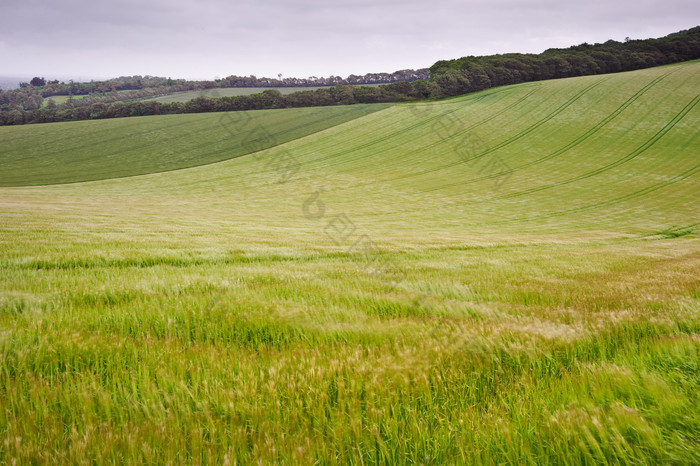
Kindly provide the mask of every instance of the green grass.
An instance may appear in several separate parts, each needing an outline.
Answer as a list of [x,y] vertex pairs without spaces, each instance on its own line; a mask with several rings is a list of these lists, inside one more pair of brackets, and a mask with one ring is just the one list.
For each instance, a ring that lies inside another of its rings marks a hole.
[[0,155],[0,186],[17,186],[81,182],[167,171],[202,165],[238,157],[288,142],[385,108],[383,104],[337,107],[309,108],[207,114],[188,114],[44,124],[22,131],[16,131],[0,128],[3,149]]
[[[53,100],[58,106],[67,102],[69,98],[69,96],[60,95],[58,96],[52,96],[44,99],[42,103],[42,108],[43,108],[47,107],[48,103],[49,100]],[[74,96],[74,100],[81,100],[85,98],[87,96]]]
[[193,91],[180,92],[152,98],[145,98],[140,100],[150,100],[163,103],[184,102],[203,96],[206,97],[226,97],[250,95],[262,92],[267,89],[276,90],[283,94],[289,94],[294,92],[307,91],[312,91],[324,87],[283,87],[253,88],[221,88]]
[[[79,169],[113,179],[67,185],[21,186],[0,188],[0,463],[210,463],[435,464],[476,463],[541,464],[698,464],[700,457],[700,203],[697,195],[700,112],[699,61],[623,74],[566,79],[499,88],[439,102],[388,106],[276,144],[268,149],[193,168],[122,178],[124,169],[104,156],[120,145],[104,137],[113,128],[123,147],[159,161],[163,169],[176,157],[136,138],[147,128],[179,138],[171,116],[1,128],[2,158],[12,146],[13,174],[1,173],[5,184],[35,184],[40,164],[53,164],[42,176],[72,177]],[[230,114],[184,115],[224,141],[182,133],[183,157],[196,158],[203,140],[224,146],[240,132],[245,145],[257,120],[271,132],[296,109],[251,113],[256,120],[220,120]],[[55,152],[36,151],[48,144]]]

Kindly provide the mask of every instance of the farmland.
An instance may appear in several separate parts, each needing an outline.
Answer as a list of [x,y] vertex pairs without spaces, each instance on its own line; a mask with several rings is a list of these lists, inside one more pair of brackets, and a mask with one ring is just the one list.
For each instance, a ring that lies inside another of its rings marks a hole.
[[0,379],[0,462],[35,463],[73,462],[312,463],[681,463],[700,463],[700,209],[698,190],[700,139],[700,61],[630,72],[519,84],[433,102],[144,117],[0,128]]
[[[359,105],[347,108],[271,110],[227,115],[223,125],[221,114],[169,115],[157,118],[135,118],[106,121],[92,121],[46,125],[36,128],[0,129],[4,149],[0,159],[4,169],[0,175],[0,186],[52,184],[105,179],[168,171],[206,164],[245,155],[251,151],[269,148],[276,144],[291,141],[384,108],[382,105]],[[255,130],[252,135],[247,132],[236,132],[234,123],[238,120]],[[38,140],[39,150],[31,144]]]

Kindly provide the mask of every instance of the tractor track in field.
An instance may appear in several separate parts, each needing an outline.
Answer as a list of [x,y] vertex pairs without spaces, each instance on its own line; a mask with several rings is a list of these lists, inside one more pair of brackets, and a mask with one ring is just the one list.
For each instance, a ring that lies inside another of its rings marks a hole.
[[536,215],[531,217],[523,218],[513,218],[496,222],[488,222],[489,225],[498,225],[518,223],[541,220],[561,216],[578,213],[598,208],[605,207],[640,197],[682,181],[700,172],[700,164],[699,164],[672,178],[673,179],[658,183],[620,197],[596,203],[565,210]]
[[[700,101],[700,93],[684,106],[680,111],[650,138],[627,155],[607,165],[578,176],[552,184],[491,198],[488,200],[500,200],[513,198],[551,188],[568,184],[598,175],[623,164],[635,158],[650,148],[660,140],[691,112]],[[633,103],[649,90],[676,70],[674,70],[652,80],[634,94],[598,123],[575,139],[556,151],[540,159],[522,165],[517,169],[537,164],[555,157],[577,145],[594,134],[619,115]],[[553,212],[531,217],[531,219],[544,219],[549,217],[574,213],[625,201],[663,188],[692,176],[698,171],[698,167],[694,167],[669,180],[612,200],[559,212]],[[502,172],[474,180],[468,182],[498,177],[508,172]],[[512,223],[522,221],[519,219],[511,219],[493,224]],[[462,201],[455,201],[440,205],[444,207],[450,205],[458,205]],[[421,209],[405,209],[400,212],[414,212]],[[438,188],[420,192],[436,191],[446,186],[442,186]],[[397,179],[407,178],[407,176],[402,176]]]
[[[700,101],[700,93],[688,103],[662,128],[636,149],[624,157],[612,163],[589,172],[557,183],[490,198],[489,201],[509,199],[558,186],[562,186],[573,182],[592,177],[616,167],[638,156],[651,147],[666,134],[691,111]],[[636,192],[610,201],[606,201],[579,208],[539,215],[527,219],[543,219],[591,209],[598,206],[603,207],[618,202],[631,199],[659,189],[687,178],[697,172],[698,166],[675,177],[670,181],[659,183],[651,187],[642,189]],[[518,223],[521,219],[510,219],[499,222],[492,223],[494,224]],[[453,201],[442,206],[459,205],[463,201]],[[418,211],[408,209],[402,212]]]
[[[416,153],[424,152],[428,149],[440,146],[445,140],[463,136],[470,133],[474,129],[494,119],[500,115],[518,106],[539,89],[539,85],[534,89],[522,96],[516,101],[487,118],[476,123],[445,139],[440,140],[414,150],[408,153],[408,155]],[[466,162],[460,160],[456,162],[433,169],[392,178],[392,180],[396,180],[405,179],[438,171],[461,164]],[[419,127],[460,110],[458,108],[438,115],[411,127]],[[343,163],[354,161],[381,154],[382,151],[344,161]],[[372,185],[373,182],[356,184],[354,187],[360,187]],[[356,149],[350,149],[343,153],[352,153]],[[401,131],[391,134],[394,136],[402,132]],[[336,154],[332,157],[335,157],[342,154]],[[392,150],[390,148],[385,150]]]
[[[437,120],[461,110],[462,109],[458,107],[446,112],[424,118],[412,125],[404,126],[400,129],[384,136],[373,139],[369,142],[348,148],[328,156],[315,159],[314,163],[322,162],[327,160],[334,159],[366,149],[405,134],[413,132],[416,129],[428,125]],[[511,88],[505,88],[490,93],[470,98],[464,100],[471,103],[478,102],[492,96],[497,93],[514,90]],[[346,159],[341,163],[345,164],[364,158],[375,156],[383,151],[378,151],[359,157]],[[522,98],[497,113],[499,113],[507,110],[519,104],[526,99]],[[527,96],[533,93],[540,87],[539,83],[532,86],[537,87],[527,94]],[[423,137],[422,133],[413,139]],[[452,104],[450,102],[445,102],[444,105]],[[483,122],[476,125],[482,124]]]
[[665,125],[650,138],[634,150],[625,156],[609,164],[578,176],[557,182],[520,191],[491,198],[495,200],[504,199],[508,199],[549,189],[565,185],[598,175],[628,162],[641,154],[650,148],[666,134],[693,109],[700,100],[700,93],[690,102]]
[[520,133],[515,135],[496,145],[491,147],[482,153],[464,162],[468,163],[474,160],[481,158],[521,139],[534,131],[546,123],[550,121],[569,107],[581,97],[594,88],[611,79],[610,77],[606,77],[595,82],[576,94],[554,111],[541,120]]
[[[19,185],[2,185],[6,187],[42,186],[69,184],[141,176],[198,167],[221,162],[253,154],[258,152],[246,152],[228,157],[224,157],[197,163],[197,160],[231,152],[247,144],[254,144],[258,139],[247,141],[241,141],[238,145],[204,153],[194,158],[180,160],[193,162],[176,167],[112,176],[96,173],[94,177],[76,180]],[[143,136],[152,132],[170,132],[175,134],[161,141],[149,142],[131,150],[147,154],[149,148],[158,147],[166,143],[168,147],[175,148],[184,141],[188,140],[192,135],[177,130],[178,128],[190,126],[192,122],[187,121],[172,125],[154,128],[153,131],[143,131],[139,134]],[[292,135],[296,132],[315,125],[323,119],[323,108],[319,113],[319,118],[293,126],[279,133],[274,134],[267,132],[275,138],[284,140],[263,149],[268,150],[319,132],[317,131],[302,135],[285,141],[285,135]],[[123,135],[119,136],[99,138],[99,134],[108,133],[114,133],[114,128],[107,130],[100,130],[90,135],[98,138],[101,144],[114,143],[127,137]],[[107,159],[121,156],[123,152],[117,149],[103,153],[102,158]],[[221,142],[225,137],[213,138],[211,143],[198,144],[197,148],[208,148]],[[65,151],[59,150],[43,152],[41,156],[44,160],[59,155]],[[360,114],[349,120],[339,122],[319,131],[322,131],[370,114],[375,112],[367,114]],[[74,159],[71,163],[78,163],[82,160],[87,161],[93,160],[92,156],[87,155],[84,159]],[[259,127],[252,119],[250,128],[245,131],[252,131]],[[52,141],[52,145],[57,141],[72,140],[71,136]],[[36,156],[31,156],[16,159],[15,161],[28,160]],[[213,116],[212,121],[216,124],[217,118]],[[139,123],[127,126],[131,127]]]
[[428,192],[436,191],[451,187],[474,183],[512,174],[520,170],[528,168],[558,157],[573,148],[581,144],[603,128],[637,100],[645,93],[669,75],[676,70],[674,70],[656,78],[643,87],[619,106],[616,110],[611,113],[602,120],[582,134],[562,147],[551,153],[545,156],[535,160],[510,169],[476,178],[444,185],[423,191]]
[[[610,78],[604,78],[583,89],[572,97],[559,107],[539,121],[495,146],[472,158],[467,160],[460,160],[432,169],[409,174],[400,177],[392,178],[395,180],[407,179],[432,173],[448,169],[462,164],[466,164],[470,163],[512,143],[517,141],[526,136],[554,118],[569,107],[589,91]],[[478,123],[450,138],[451,139],[466,135],[482,123]],[[442,140],[427,146],[416,150],[415,152],[423,151],[438,146],[445,142]],[[424,191],[428,192],[442,189],[442,187]],[[463,182],[455,184],[465,184]]]
[[[180,140],[189,138],[191,135],[185,133],[179,132],[175,132],[176,136],[170,137],[164,141],[156,142],[139,146],[139,150],[162,144],[163,142],[167,142],[171,144],[176,143]],[[193,122],[184,122],[163,127],[154,128],[154,131],[163,131],[161,132],[176,130],[181,127],[191,126]],[[302,129],[315,124],[318,120],[304,123],[290,128],[278,134],[281,135],[293,132],[297,130]],[[100,143],[109,143],[125,139],[124,135],[116,137],[108,138],[100,138]],[[43,154],[45,156],[60,154],[60,151],[54,151]],[[114,133],[114,128],[109,130],[99,131],[93,134],[97,135],[104,132],[109,132]],[[60,142],[63,140],[69,140],[73,137],[67,137],[65,138],[57,139],[51,142]],[[109,156],[119,154],[117,150],[104,155]],[[140,134],[146,134],[152,131],[145,131]],[[205,144],[204,147],[215,144]],[[290,140],[285,142],[290,142],[295,139]],[[364,115],[360,115],[357,117],[366,116]],[[249,155],[248,153],[243,155]],[[139,125],[137,124],[133,126]]]

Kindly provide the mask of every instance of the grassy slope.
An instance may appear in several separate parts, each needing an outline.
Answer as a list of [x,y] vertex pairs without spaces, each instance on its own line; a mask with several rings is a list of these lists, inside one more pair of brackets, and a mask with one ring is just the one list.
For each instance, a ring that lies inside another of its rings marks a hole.
[[347,107],[332,107],[207,114],[188,114],[46,124],[18,131],[0,127],[0,138],[2,142],[0,186],[37,185],[97,180],[166,171],[202,165],[237,157],[293,140],[382,109],[385,105],[378,104]]
[[[0,323],[1,455],[23,462],[51,457],[72,460],[229,461],[448,462],[698,462],[700,458],[700,316],[700,258],[698,180],[700,62],[614,75],[585,77],[500,88],[432,104],[397,105],[247,157],[175,172],[73,185],[0,189]],[[300,165],[290,180],[278,162],[280,154],[291,155]]]

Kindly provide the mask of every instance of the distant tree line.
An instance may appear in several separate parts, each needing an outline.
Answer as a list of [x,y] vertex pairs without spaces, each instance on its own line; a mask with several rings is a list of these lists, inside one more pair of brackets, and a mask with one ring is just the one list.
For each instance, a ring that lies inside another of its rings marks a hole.
[[126,117],[135,116],[251,110],[298,107],[306,107],[406,101],[426,98],[425,87],[427,81],[418,81],[414,83],[402,82],[378,86],[352,86],[340,85],[282,95],[278,90],[269,89],[257,94],[216,98],[206,97],[198,97],[187,102],[162,103],[154,101],[114,102],[109,104],[100,102],[85,106],[78,106],[69,108],[47,107],[31,110],[15,110],[0,112],[0,125],[9,125]]
[[140,90],[150,88],[169,88],[173,86],[180,86],[183,90],[191,90],[197,86],[198,81],[174,80],[168,78],[148,76],[125,76],[104,81],[76,82],[73,81],[65,82],[47,80],[42,77],[35,77],[29,82],[23,82],[19,83],[20,89],[33,88],[43,97],[58,96],[66,96],[71,95],[76,96],[94,94],[104,94],[116,91]]
[[431,80],[437,83],[445,96],[455,96],[492,87],[525,82],[569,77],[629,71],[691,60],[700,58],[700,26],[656,39],[616,41],[610,40],[604,43],[592,45],[585,43],[565,49],[549,49],[540,54],[507,54],[475,57],[471,56],[450,60],[436,62],[430,69]]
[[29,82],[22,82],[19,89],[4,92],[0,91],[0,111],[25,110],[36,110],[41,108],[44,100],[54,96],[68,96],[70,101],[58,106],[63,109],[100,103],[108,103],[155,97],[180,92],[222,88],[232,88],[296,87],[348,85],[378,84],[429,79],[429,69],[417,70],[402,70],[391,73],[369,73],[363,76],[351,75],[344,79],[339,76],[299,78],[266,78],[232,76],[211,81],[191,81],[149,76],[120,77],[106,81],[94,81],[81,83],[73,82],[48,81],[43,77],[35,77]]
[[[40,87],[29,84],[15,91],[0,92],[0,125],[111,118],[150,115],[341,105],[361,103],[398,102],[455,96],[496,86],[539,80],[627,71],[696,59],[700,58],[700,26],[661,38],[621,42],[611,41],[596,45],[583,44],[565,49],[550,49],[540,54],[510,54],[463,58],[437,62],[430,69],[429,79],[416,79],[423,71],[405,70],[390,74],[369,74],[362,77],[352,75],[343,80],[338,77],[300,79],[292,78],[279,79],[231,76],[217,81],[188,81],[151,77],[124,77],[102,83],[70,83],[69,102],[41,107],[46,92],[57,92],[66,84],[49,81]],[[201,97],[182,103],[162,103],[151,101],[124,101],[130,98],[147,97],[185,90],[208,89],[220,87],[270,87],[332,85],[312,91],[302,91],[284,95],[271,89],[254,95],[216,98]],[[87,98],[72,101],[72,96],[91,89]],[[397,80],[380,86],[364,86],[356,84],[378,83],[382,80]],[[118,94],[120,90],[130,90],[128,94]],[[37,77],[37,83],[46,79]]]
[[283,78],[279,74],[279,79],[269,78],[257,78],[254,76],[245,77],[237,76],[232,76],[216,81],[214,87],[311,87],[320,86],[353,85],[386,84],[405,81],[410,82],[418,80],[425,80],[429,78],[429,70],[426,68],[417,70],[408,69],[396,71],[392,73],[368,73],[362,76],[352,74],[345,78],[338,76],[323,77],[295,78],[291,77]]
[[[428,68],[417,70],[402,70],[391,73],[369,73],[363,76],[351,75],[344,79],[338,76],[299,78],[266,78],[232,76],[212,81],[191,81],[149,76],[120,77],[107,81],[94,81],[85,83],[49,81],[42,77],[35,77],[29,82],[20,83],[19,89],[4,92],[0,89],[0,111],[32,111],[41,109],[45,102],[47,108],[67,109],[88,106],[98,103],[108,104],[119,101],[128,101],[172,94],[178,92],[237,87],[280,87],[333,86],[341,84],[352,85],[389,83],[427,79],[429,74]],[[68,102],[58,104],[51,100],[55,96],[68,96]]]

